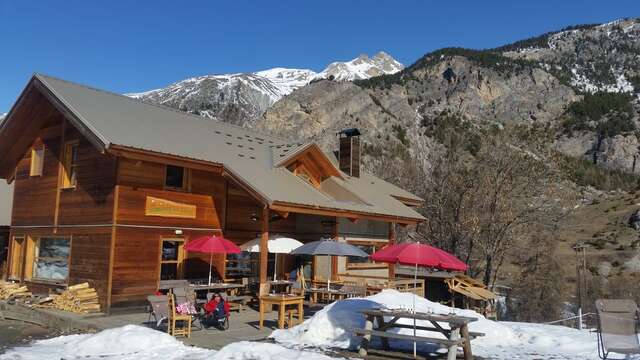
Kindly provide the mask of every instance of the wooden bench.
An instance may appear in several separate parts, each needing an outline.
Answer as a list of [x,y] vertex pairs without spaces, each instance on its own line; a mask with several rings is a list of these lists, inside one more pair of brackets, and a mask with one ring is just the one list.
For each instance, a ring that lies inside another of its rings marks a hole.
[[247,305],[247,303],[251,300],[251,296],[228,295],[226,301],[229,303],[231,312],[232,311],[236,310],[240,313],[242,312]]
[[445,347],[449,347],[455,345],[461,345],[464,341],[464,339],[452,340],[419,336],[407,335],[375,330],[368,330],[355,328],[351,330],[358,335],[362,336],[367,335],[375,336],[383,338],[388,338],[420,342],[434,343],[441,344]]

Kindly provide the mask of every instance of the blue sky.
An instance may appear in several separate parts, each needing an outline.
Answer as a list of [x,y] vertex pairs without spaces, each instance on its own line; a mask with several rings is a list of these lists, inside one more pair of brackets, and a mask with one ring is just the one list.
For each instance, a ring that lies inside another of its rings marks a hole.
[[603,1],[579,0],[423,1],[289,0],[267,1],[102,1],[18,1],[0,0],[0,112],[8,111],[33,72],[41,72],[117,92],[141,91],[159,87],[190,76],[217,73],[255,71],[277,66],[322,69],[331,61],[352,59],[361,53],[374,53],[383,49],[405,64],[410,64],[425,53],[446,46],[481,48],[492,47],[574,24],[604,22],[619,18],[640,16],[640,0]]

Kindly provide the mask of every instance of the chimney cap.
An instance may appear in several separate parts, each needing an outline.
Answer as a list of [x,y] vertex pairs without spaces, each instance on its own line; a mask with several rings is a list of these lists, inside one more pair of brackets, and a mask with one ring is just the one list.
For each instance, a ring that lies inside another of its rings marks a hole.
[[338,132],[338,135],[344,135],[347,137],[359,136],[361,135],[360,131],[356,128],[348,128],[350,129],[345,129]]

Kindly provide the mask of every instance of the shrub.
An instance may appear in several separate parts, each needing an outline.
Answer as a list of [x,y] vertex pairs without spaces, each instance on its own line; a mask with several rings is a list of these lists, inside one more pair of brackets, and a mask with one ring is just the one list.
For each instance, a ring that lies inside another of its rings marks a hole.
[[592,94],[585,94],[582,100],[575,102],[570,105],[565,113],[565,119],[563,123],[564,132],[570,134],[574,131],[588,130],[597,131],[601,136],[610,137],[625,132],[635,131],[635,125],[632,120],[633,114],[633,107],[631,103],[631,95],[623,93],[613,93],[599,92]]
[[591,186],[600,190],[607,191],[619,189],[627,191],[634,191],[640,188],[640,179],[638,176],[615,169],[609,169],[598,166],[583,158],[577,158],[561,155],[561,165],[568,177],[578,185],[587,186]]

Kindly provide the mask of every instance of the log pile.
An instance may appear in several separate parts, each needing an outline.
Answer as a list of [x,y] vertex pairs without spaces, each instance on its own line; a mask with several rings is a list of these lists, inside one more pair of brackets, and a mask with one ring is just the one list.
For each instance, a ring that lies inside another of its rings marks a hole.
[[56,309],[78,313],[84,313],[82,314],[100,312],[100,306],[97,293],[95,289],[89,287],[88,282],[75,285],[69,286],[63,293],[52,298],[51,306]]
[[31,297],[32,293],[28,289],[26,286],[20,286],[20,284],[14,283],[4,282],[0,282],[0,300],[6,300],[18,298],[22,298]]

